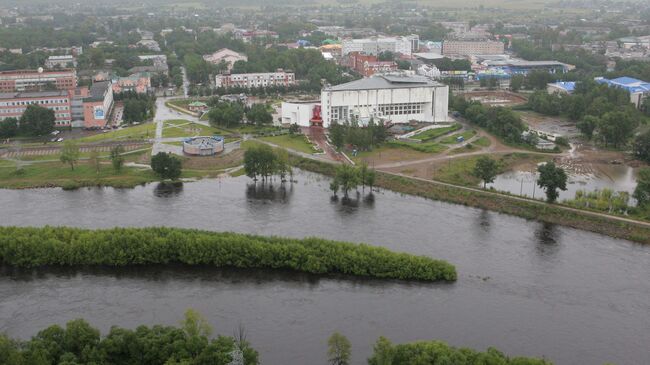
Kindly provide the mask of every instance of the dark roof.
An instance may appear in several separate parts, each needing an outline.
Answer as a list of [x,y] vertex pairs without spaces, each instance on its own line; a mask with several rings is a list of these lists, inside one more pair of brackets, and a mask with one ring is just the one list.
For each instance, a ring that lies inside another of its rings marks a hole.
[[89,97],[85,98],[84,97],[84,101],[103,101],[105,95],[107,91],[111,86],[111,81],[103,81],[101,82],[97,82],[93,83],[89,90]]

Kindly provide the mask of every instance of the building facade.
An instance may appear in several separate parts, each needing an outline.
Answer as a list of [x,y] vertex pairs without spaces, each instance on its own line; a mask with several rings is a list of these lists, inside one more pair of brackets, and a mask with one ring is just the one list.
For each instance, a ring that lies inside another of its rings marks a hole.
[[59,90],[73,90],[77,85],[77,78],[75,69],[55,70],[40,70],[24,70],[6,71],[0,72],[0,92],[11,92],[34,91],[38,91],[51,85],[53,87]]
[[216,75],[215,86],[228,88],[232,87],[251,88],[278,86],[290,86],[295,84],[295,74],[290,72],[286,72],[282,70],[277,70],[279,71],[268,73],[227,74]]
[[0,93],[0,120],[13,117],[19,119],[29,105],[37,105],[54,111],[56,120],[55,121],[56,126],[69,126],[72,120],[71,111],[71,97],[68,91],[61,90],[55,91],[31,92],[20,92]]
[[110,81],[95,82],[90,88],[88,97],[83,99],[84,121],[83,128],[101,128],[106,126],[113,104],[113,89]]
[[76,59],[71,55],[65,55],[61,56],[49,56],[46,60],[44,64],[46,68],[50,69],[54,69],[56,68],[60,69],[71,68],[75,68],[77,65]]
[[504,43],[496,41],[461,41],[452,40],[448,41],[444,41],[442,45],[442,55],[488,55],[503,54],[505,51]]
[[352,52],[346,56],[345,63],[346,66],[354,70],[365,77],[369,77],[375,74],[381,73],[392,72],[398,70],[398,65],[393,61],[378,61],[377,56],[364,54],[357,52]]
[[650,82],[648,82],[629,77],[621,77],[614,79],[608,79],[601,77],[596,77],[595,82],[602,84],[606,84],[610,87],[615,87],[623,89],[629,92],[630,96],[630,102],[634,104],[638,108],[642,106],[645,98],[650,97]]
[[376,55],[388,51],[394,53],[399,53],[405,55],[410,55],[418,50],[419,46],[419,35],[410,35],[412,36],[398,37],[374,37],[362,39],[345,39],[342,43],[342,55],[346,55],[352,52],[356,52],[363,53],[367,55]]
[[423,122],[445,122],[449,121],[448,112],[448,86],[420,76],[402,76],[382,75],[359,80],[344,84],[325,88],[321,93],[322,118],[324,127],[328,127],[333,122],[340,122],[356,120],[361,124],[366,124],[372,117],[376,120],[380,119],[395,123],[407,123],[413,120]]

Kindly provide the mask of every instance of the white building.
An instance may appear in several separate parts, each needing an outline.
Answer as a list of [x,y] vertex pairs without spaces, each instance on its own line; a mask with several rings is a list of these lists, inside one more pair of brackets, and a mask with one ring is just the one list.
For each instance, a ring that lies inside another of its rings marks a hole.
[[389,51],[395,53],[400,53],[406,55],[410,55],[419,49],[419,35],[411,35],[404,37],[375,37],[363,39],[345,39],[342,44],[342,55],[346,55],[352,52],[357,52],[364,53],[368,55],[377,55],[385,51]]
[[221,74],[216,76],[215,81],[215,87],[234,87],[251,88],[275,86],[290,86],[295,84],[295,74],[281,70],[277,70],[276,72],[262,73],[230,74]]
[[314,115],[314,109],[321,103],[318,101],[299,101],[295,102],[283,102],[281,108],[281,124],[296,124],[302,127],[307,127],[311,126],[311,120]]
[[50,56],[46,59],[45,63],[45,67],[49,69],[59,68],[63,69],[68,68],[74,68],[78,65],[73,55],[64,55],[62,56]]
[[381,119],[395,123],[407,123],[413,120],[423,122],[449,122],[448,111],[448,86],[421,76],[382,75],[363,79],[340,85],[328,87],[322,90],[321,97],[323,126],[327,128],[332,121],[342,122],[355,119],[365,125],[372,117],[376,120]]
[[223,48],[209,55],[204,55],[203,58],[206,62],[217,65],[221,63],[221,62],[225,62],[228,70],[231,70],[235,62],[240,61],[246,61],[248,60],[247,56],[243,54],[226,48]]

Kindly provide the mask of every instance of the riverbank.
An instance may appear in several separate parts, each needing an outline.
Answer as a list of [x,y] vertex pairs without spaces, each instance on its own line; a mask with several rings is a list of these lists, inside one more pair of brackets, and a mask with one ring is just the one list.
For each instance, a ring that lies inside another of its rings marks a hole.
[[[375,186],[406,194],[494,211],[534,220],[566,226],[642,243],[650,244],[650,225],[639,224],[627,221],[622,218],[595,213],[518,197],[510,196],[494,192],[461,187],[433,181],[408,177],[384,172],[378,172]],[[329,176],[334,176],[336,165],[293,156],[292,161],[294,166],[309,171],[323,174]]]
[[0,227],[0,263],[19,267],[99,265],[116,266],[180,263],[190,265],[209,265],[217,267],[284,269],[315,274],[338,274],[365,277],[422,281],[455,281],[457,277],[455,267],[444,261],[421,256],[393,252],[380,247],[314,238],[297,239],[257,236],[224,232],[220,233],[176,228],[119,228],[104,230],[94,230],[60,227],[27,228],[21,227]]

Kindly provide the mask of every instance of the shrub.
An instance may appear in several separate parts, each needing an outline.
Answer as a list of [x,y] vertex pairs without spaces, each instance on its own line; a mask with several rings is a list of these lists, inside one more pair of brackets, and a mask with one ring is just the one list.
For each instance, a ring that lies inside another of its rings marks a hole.
[[447,262],[424,257],[392,252],[384,248],[314,238],[296,239],[277,237],[265,237],[224,232],[220,233],[174,228],[117,228],[106,230],[92,230],[62,227],[29,228],[19,227],[0,227],[0,263],[22,267],[34,267],[48,265],[100,265],[117,266],[180,263],[192,265],[210,265],[221,267],[286,269],[317,274],[338,273],[349,275],[382,278],[431,281],[441,280],[456,281],[456,268]]

